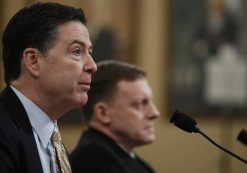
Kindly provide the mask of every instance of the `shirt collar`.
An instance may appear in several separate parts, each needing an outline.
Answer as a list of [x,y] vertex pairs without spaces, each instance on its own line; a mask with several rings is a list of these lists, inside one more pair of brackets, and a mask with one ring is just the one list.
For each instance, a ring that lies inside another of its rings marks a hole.
[[37,134],[44,148],[46,148],[49,142],[53,132],[54,128],[54,123],[56,123],[56,121],[54,122],[50,119],[48,115],[43,111],[29,99],[25,96],[22,93],[12,86],[10,86],[16,94],[22,103],[26,111],[33,129]]
[[134,152],[129,153],[127,150],[122,144],[118,143],[116,144],[119,145],[120,148],[129,155],[131,156],[129,157],[135,158],[136,156]]

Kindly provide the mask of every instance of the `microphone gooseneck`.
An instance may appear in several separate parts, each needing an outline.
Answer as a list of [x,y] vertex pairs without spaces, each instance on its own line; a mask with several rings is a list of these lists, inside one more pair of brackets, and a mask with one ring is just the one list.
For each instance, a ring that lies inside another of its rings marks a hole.
[[[196,126],[197,122],[193,119],[187,115],[176,110],[172,115],[171,119],[170,120],[171,123],[174,123],[174,125],[185,131],[190,133],[192,132],[201,134],[204,137],[213,144],[225,152],[229,154],[239,160],[246,164],[247,164],[247,161],[244,159],[233,153],[225,148],[221,146],[215,142],[205,134],[197,127]],[[246,133],[245,139],[247,140],[247,135]]]

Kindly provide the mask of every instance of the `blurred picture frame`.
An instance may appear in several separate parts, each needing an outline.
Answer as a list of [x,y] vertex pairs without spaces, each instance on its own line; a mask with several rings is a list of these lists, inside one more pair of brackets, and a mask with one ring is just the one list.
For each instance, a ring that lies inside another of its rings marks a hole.
[[225,115],[244,116],[247,112],[247,55],[245,49],[247,45],[245,40],[247,28],[244,19],[245,12],[247,8],[247,3],[240,0],[235,1],[221,0],[189,0],[187,1],[175,0],[171,2],[172,6],[172,30],[172,57],[171,61],[172,67],[171,75],[170,106],[172,110],[177,109],[195,115],[212,115],[210,116]]

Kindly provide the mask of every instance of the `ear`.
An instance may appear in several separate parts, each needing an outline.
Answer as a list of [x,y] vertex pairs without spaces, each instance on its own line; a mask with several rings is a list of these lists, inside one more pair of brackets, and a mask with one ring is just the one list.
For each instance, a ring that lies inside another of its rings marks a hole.
[[108,105],[106,103],[102,102],[99,102],[95,105],[94,110],[97,120],[104,124],[109,124],[111,120],[110,116],[109,115]]
[[23,52],[23,63],[26,68],[30,74],[37,77],[39,74],[40,66],[40,62],[41,64],[40,58],[42,55],[42,54],[38,49],[32,48],[26,48]]

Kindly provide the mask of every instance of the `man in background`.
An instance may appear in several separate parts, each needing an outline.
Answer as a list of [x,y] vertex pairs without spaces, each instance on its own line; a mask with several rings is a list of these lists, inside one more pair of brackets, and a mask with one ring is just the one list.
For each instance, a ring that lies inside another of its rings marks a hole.
[[11,18],[4,31],[2,40],[3,48],[4,79],[7,87],[0,93],[0,173],[71,173],[71,169],[68,160],[65,149],[61,142],[61,138],[57,129],[57,119],[67,112],[77,107],[81,107],[87,102],[88,98],[87,93],[90,87],[91,78],[91,74],[96,71],[96,65],[91,56],[92,46],[86,26],[86,19],[82,10],[72,7],[56,3],[36,3],[28,7],[25,7],[19,11]]
[[98,63],[97,72],[93,74],[91,88],[89,92],[89,100],[83,109],[85,118],[88,128],[82,135],[78,145],[70,156],[72,169],[74,173],[82,173],[84,172],[93,173],[153,173],[152,168],[135,154],[134,149],[137,147],[152,143],[155,139],[154,128],[154,122],[159,115],[159,112],[154,104],[152,100],[152,91],[149,86],[146,77],[146,73],[141,69],[135,66],[126,63],[108,60],[109,61],[103,61]]

